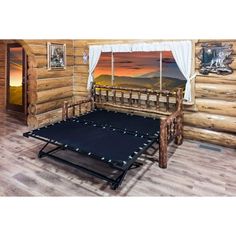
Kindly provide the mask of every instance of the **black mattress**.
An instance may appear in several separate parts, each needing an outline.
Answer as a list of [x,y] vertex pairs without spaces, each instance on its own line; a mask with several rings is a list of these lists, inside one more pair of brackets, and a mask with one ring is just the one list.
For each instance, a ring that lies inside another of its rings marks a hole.
[[66,148],[76,152],[85,153],[93,158],[95,158],[114,166],[123,169],[128,168],[137,158],[140,154],[150,146],[153,142],[157,140],[160,126],[160,123],[158,119],[146,118],[139,116],[122,113],[103,110],[94,110],[94,111],[79,117],[72,118],[38,129],[25,133],[24,136],[31,136]]
[[86,114],[82,116],[76,118],[78,123],[79,122],[87,122],[93,124],[97,126],[103,126],[110,127],[122,130],[125,130],[132,133],[136,133],[144,135],[153,136],[157,136],[159,132],[160,126],[160,119],[157,119],[145,117],[129,114],[124,113],[105,110],[99,109],[97,109],[92,112]]

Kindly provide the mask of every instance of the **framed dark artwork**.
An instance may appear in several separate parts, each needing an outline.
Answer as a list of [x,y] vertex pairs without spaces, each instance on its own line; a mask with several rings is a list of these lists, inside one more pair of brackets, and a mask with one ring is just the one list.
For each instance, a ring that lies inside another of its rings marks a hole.
[[66,45],[64,44],[52,43],[48,43],[47,46],[48,64],[48,70],[52,70],[65,69],[66,67]]
[[216,44],[210,43],[205,43],[200,46],[202,47],[198,55],[197,55],[199,60],[201,61],[200,68],[199,72],[206,75],[210,73],[214,73],[222,75],[225,75],[233,73],[233,69],[229,66],[232,62],[233,60],[231,55],[233,51],[232,46],[231,44],[215,43]]

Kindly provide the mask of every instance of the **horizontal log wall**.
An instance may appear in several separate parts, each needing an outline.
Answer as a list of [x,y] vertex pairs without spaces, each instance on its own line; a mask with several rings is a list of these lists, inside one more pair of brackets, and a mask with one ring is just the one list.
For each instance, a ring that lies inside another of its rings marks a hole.
[[195,91],[197,112],[193,113],[186,112],[185,117],[185,136],[188,138],[196,139],[226,146],[236,148],[236,41],[228,41],[226,42],[233,45],[233,58],[234,60],[230,66],[234,69],[232,75],[219,75],[211,73],[207,75],[199,74],[200,61],[197,57],[200,51],[202,42],[215,42],[211,41],[199,40],[195,46],[195,55],[196,57],[195,66],[197,73],[195,84]]
[[[27,46],[24,47],[29,48],[28,59],[28,98],[29,102],[28,113],[28,125],[33,128],[57,121],[61,119],[60,111],[64,100],[72,101],[73,97],[73,86],[74,64],[74,51],[73,40],[25,40],[21,43]],[[66,69],[62,70],[48,70],[47,65],[47,42],[55,43],[59,43],[66,44]]]
[[3,41],[0,41],[0,110],[3,110],[5,107],[5,54],[6,50],[5,45]]

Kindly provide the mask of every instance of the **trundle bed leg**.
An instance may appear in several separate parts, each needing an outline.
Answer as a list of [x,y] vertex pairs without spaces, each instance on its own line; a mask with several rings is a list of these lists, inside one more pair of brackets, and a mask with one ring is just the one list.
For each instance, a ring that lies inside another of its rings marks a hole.
[[167,138],[167,128],[163,120],[162,119],[160,129],[160,133],[159,150],[159,167],[162,168],[167,168],[167,158],[168,160],[167,151],[167,147],[168,143]]
[[112,190],[116,190],[121,184],[124,179],[125,176],[127,172],[127,170],[125,171],[111,184],[111,188]]
[[40,150],[38,153],[38,158],[42,158],[45,154],[44,149],[48,146],[49,142],[47,142]]

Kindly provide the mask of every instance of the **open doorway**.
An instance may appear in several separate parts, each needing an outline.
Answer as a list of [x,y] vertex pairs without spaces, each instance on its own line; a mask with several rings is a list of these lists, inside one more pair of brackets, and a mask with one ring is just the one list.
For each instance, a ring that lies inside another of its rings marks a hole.
[[6,107],[8,111],[20,112],[21,113],[26,115],[27,113],[27,57],[24,49],[20,44],[16,43],[9,43],[11,44],[7,44],[7,69],[6,78],[7,76],[6,83]]

